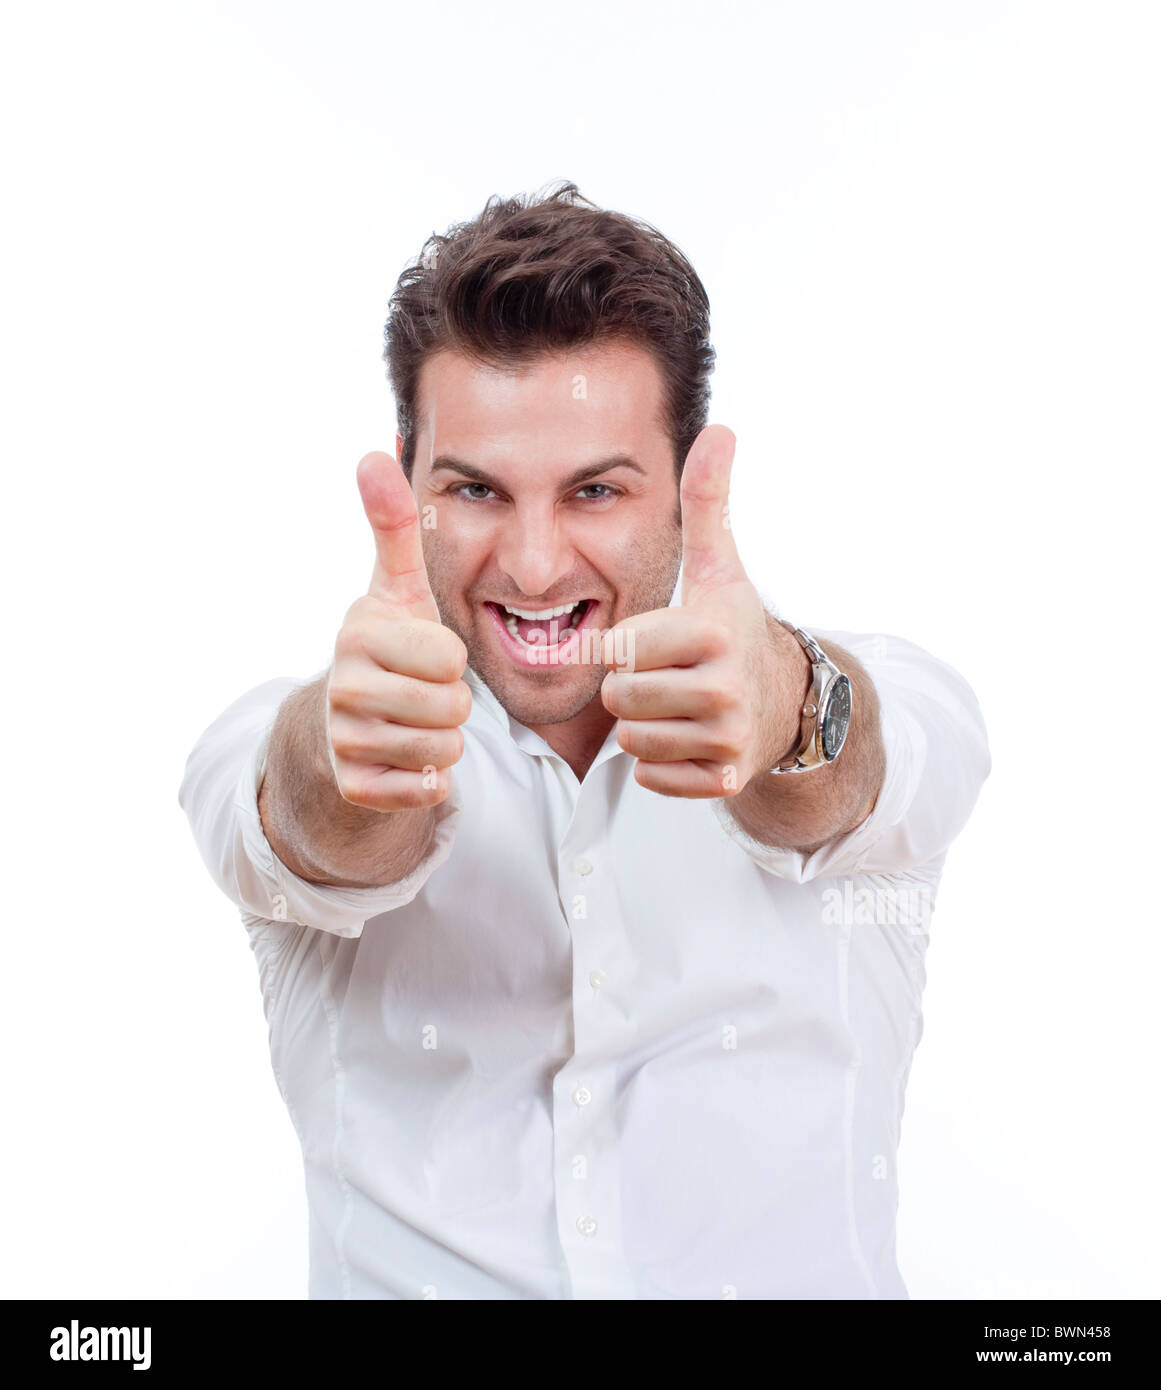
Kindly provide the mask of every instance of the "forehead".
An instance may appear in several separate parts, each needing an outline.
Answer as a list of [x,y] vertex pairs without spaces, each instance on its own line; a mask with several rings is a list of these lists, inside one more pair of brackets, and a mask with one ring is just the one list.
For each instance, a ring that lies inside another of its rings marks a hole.
[[418,382],[416,420],[420,455],[430,457],[439,452],[469,451],[473,462],[536,453],[539,447],[550,447],[555,458],[588,461],[594,451],[620,450],[644,456],[669,449],[664,416],[664,378],[651,352],[635,343],[615,342],[547,354],[517,366],[485,366],[453,350],[441,350],[424,363]]

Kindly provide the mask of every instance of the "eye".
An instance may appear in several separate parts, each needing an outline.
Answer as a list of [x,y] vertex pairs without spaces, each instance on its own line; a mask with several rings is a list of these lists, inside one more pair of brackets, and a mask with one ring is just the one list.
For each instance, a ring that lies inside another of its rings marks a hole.
[[464,495],[468,500],[475,501],[487,500],[479,493],[474,493],[469,495],[463,490],[468,489],[480,489],[484,495],[493,491],[481,482],[470,482],[458,485],[449,490],[454,494]]
[[578,490],[578,494],[587,492],[591,493],[594,489],[603,490],[600,495],[583,500],[600,501],[619,495],[619,490],[607,484],[599,483],[593,483],[585,486]]

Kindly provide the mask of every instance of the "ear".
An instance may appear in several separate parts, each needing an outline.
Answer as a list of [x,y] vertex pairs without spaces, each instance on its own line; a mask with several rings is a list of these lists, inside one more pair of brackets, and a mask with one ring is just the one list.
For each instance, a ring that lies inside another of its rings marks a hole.
[[397,462],[401,464],[402,460],[403,446],[403,440],[401,435],[397,433],[395,441],[396,447],[395,457]]

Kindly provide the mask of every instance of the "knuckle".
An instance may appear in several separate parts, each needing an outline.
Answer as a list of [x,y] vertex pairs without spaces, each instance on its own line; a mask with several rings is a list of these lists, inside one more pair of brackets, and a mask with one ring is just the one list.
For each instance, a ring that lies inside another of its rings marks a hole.
[[385,614],[381,604],[371,596],[364,595],[358,599],[348,608],[339,631],[336,646],[359,646],[364,635],[374,623],[382,623]]
[[336,635],[334,646],[334,656],[336,664],[347,657],[352,651],[352,644],[351,635],[354,629],[349,613]]
[[461,677],[467,663],[467,648],[458,635],[446,628],[439,628],[440,638],[432,644],[431,657],[431,666],[433,677],[443,682],[451,682]]
[[356,626],[360,624],[366,611],[366,596],[361,596],[352,603],[345,612],[339,632],[340,638]]
[[350,606],[347,611],[346,620],[360,622],[372,616],[381,616],[383,609],[382,604],[373,595],[365,594],[359,596]]
[[724,655],[733,647],[733,632],[728,623],[721,619],[706,618],[705,638],[706,644],[715,655]]
[[352,764],[356,764],[365,761],[367,753],[366,745],[350,734],[341,733],[337,734],[331,733],[331,748],[335,758],[339,761]]
[[634,769],[634,776],[639,785],[648,790],[657,791],[662,791],[662,784],[653,766],[647,762],[638,761]]
[[439,732],[430,731],[406,735],[401,744],[399,757],[402,765],[414,769],[433,764],[440,765],[445,746],[441,743]]
[[713,743],[714,749],[724,757],[743,750],[749,740],[749,730],[747,722],[735,716],[726,716],[718,725]]
[[341,678],[333,677],[328,685],[327,700],[330,709],[341,712],[352,712],[359,709],[365,697],[362,688],[349,677],[345,676]]
[[373,662],[371,637],[372,629],[370,624],[363,622],[352,624],[345,632],[345,653],[356,660],[362,662]]
[[719,714],[725,712],[730,703],[729,696],[720,683],[704,683],[696,686],[693,693],[695,697],[705,710],[712,714]]
[[451,716],[451,723],[457,726],[465,722],[470,716],[472,708],[472,694],[469,686],[463,680],[459,680],[453,690]]
[[435,776],[430,778],[419,773],[414,774],[401,784],[393,798],[399,809],[420,809],[437,804],[446,798],[448,790],[448,784],[445,773],[437,772]]
[[341,775],[337,779],[337,786],[339,793],[343,800],[353,805],[370,809],[374,809],[371,798],[370,790],[362,781]]
[[601,686],[601,699],[607,709],[614,714],[624,713],[623,694],[623,686],[619,684],[617,674],[610,673],[605,676]]
[[335,642],[334,653],[336,666],[344,662],[358,662],[366,659],[366,634],[367,630],[363,624],[356,622],[347,622],[340,630]]

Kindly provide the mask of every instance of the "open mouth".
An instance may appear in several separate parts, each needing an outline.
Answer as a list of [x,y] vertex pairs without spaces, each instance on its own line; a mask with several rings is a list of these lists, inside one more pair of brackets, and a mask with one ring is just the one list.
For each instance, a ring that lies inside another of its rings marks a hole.
[[581,625],[590,611],[597,606],[597,600],[583,599],[574,604],[542,609],[510,608],[492,601],[485,604],[500,628],[517,648],[545,653],[562,646]]

